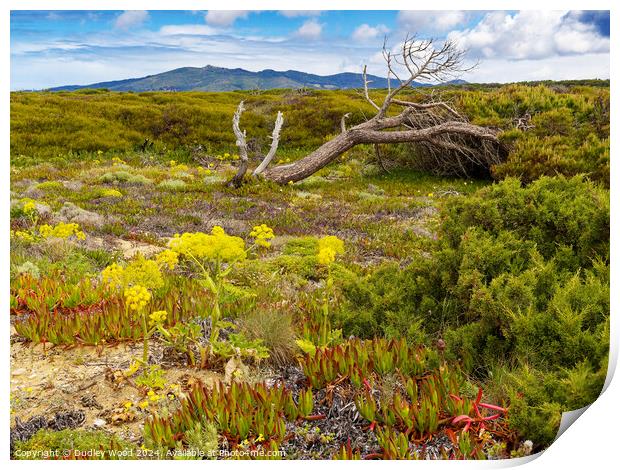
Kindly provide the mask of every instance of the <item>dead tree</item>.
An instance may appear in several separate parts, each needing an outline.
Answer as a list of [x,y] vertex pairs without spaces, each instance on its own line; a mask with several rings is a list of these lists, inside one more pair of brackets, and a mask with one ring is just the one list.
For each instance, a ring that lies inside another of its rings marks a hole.
[[[267,157],[260,166],[262,174],[265,178],[282,184],[304,180],[358,144],[372,144],[411,143],[438,167],[452,166],[455,172],[467,175],[467,166],[476,165],[488,168],[502,161],[504,153],[497,136],[497,130],[471,124],[447,102],[436,98],[432,92],[426,101],[418,102],[399,99],[399,93],[411,87],[415,82],[440,83],[452,79],[470,69],[463,65],[464,53],[450,40],[438,45],[431,39],[421,39],[408,36],[397,54],[388,51],[384,43],[383,54],[387,67],[388,90],[381,104],[371,97],[368,88],[369,83],[365,66],[363,70],[364,97],[377,112],[373,117],[350,128],[346,127],[347,112],[340,122],[341,133],[305,157],[291,164],[279,165],[266,170]],[[234,118],[233,122],[242,160],[245,142],[239,136],[246,137],[238,129],[238,118],[236,128]],[[243,172],[247,170],[247,162]]]
[[[236,144],[239,150],[240,164],[237,172],[228,184],[235,187],[240,186],[248,169],[249,162],[248,159],[248,147],[246,139],[246,132],[240,128],[240,121],[241,115],[245,109],[243,100],[241,101],[233,117],[232,123],[233,129],[236,139]],[[272,141],[269,152],[263,158],[261,162],[252,173],[253,176],[258,176],[265,170],[275,155],[278,147],[281,128],[283,124],[283,116],[281,112],[278,112],[271,138]]]

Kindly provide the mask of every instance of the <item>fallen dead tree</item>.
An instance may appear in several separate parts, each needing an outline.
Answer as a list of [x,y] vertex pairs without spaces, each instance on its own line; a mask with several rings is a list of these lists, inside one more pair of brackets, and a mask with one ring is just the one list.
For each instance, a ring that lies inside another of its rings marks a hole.
[[[399,99],[399,93],[410,88],[413,82],[444,82],[468,70],[463,65],[464,53],[453,42],[447,41],[437,47],[433,40],[419,39],[407,36],[398,55],[388,51],[384,44],[383,55],[387,66],[388,90],[382,102],[378,103],[369,95],[366,67],[363,72],[364,98],[377,110],[373,117],[348,129],[346,123],[348,113],[341,119],[341,133],[305,157],[293,163],[267,168],[277,150],[283,118],[279,112],[273,131],[271,148],[253,174],[281,184],[303,180],[320,170],[357,144],[374,144],[378,155],[380,144],[411,143],[428,164],[452,173],[469,176],[473,169],[487,169],[505,159],[505,152],[497,137],[498,130],[472,124],[447,102],[436,98],[432,92],[425,101],[416,102]],[[237,173],[230,183],[237,186],[241,183],[248,169],[248,158],[245,132],[239,128],[239,120],[244,108],[242,101],[233,118],[233,125],[241,162]]]

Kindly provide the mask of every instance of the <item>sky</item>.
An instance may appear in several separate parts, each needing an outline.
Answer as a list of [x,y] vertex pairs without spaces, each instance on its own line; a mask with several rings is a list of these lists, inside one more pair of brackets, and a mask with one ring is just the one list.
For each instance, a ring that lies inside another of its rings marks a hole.
[[73,84],[81,85],[104,81],[141,77],[187,66],[202,67],[208,65],[257,71],[266,69],[295,70],[323,75],[345,72],[359,72],[367,64],[369,73],[384,76],[386,71],[381,51],[385,39],[387,48],[396,51],[408,33],[414,33],[423,38],[450,39],[466,50],[468,63],[479,63],[474,69],[461,77],[470,82],[506,82],[551,79],[609,78],[610,23],[608,11],[467,11],[457,10],[423,11],[230,11],[26,11],[11,11],[11,90],[36,89]]

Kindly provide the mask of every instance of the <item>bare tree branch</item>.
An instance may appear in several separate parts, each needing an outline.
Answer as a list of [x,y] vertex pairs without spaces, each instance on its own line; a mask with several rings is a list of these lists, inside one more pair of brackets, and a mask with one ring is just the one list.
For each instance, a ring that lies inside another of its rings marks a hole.
[[245,130],[241,131],[240,126],[240,121],[241,115],[245,109],[243,100],[239,104],[237,109],[233,116],[232,123],[233,131],[236,138],[236,144],[239,150],[240,164],[236,174],[229,183],[229,185],[237,187],[240,185],[247,171],[248,165],[248,160],[246,136]]
[[347,131],[346,126],[346,120],[350,115],[350,113],[346,113],[342,116],[341,121],[341,132],[344,133]]
[[367,78],[367,66],[364,66],[363,71],[364,93],[364,95],[366,99],[374,108],[378,110],[380,109],[378,105],[370,98],[368,88],[368,84],[370,83]]
[[278,111],[275,123],[273,132],[271,137],[272,141],[269,152],[264,158],[260,164],[253,172],[253,176],[256,176],[262,173],[267,167],[275,155],[279,144],[280,132],[281,128],[283,124],[283,116],[282,112]]

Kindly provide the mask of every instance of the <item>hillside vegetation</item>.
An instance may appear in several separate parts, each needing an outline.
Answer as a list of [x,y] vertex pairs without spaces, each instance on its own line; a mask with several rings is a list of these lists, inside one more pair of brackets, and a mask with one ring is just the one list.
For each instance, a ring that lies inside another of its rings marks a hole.
[[[502,129],[501,138],[509,150],[505,162],[490,169],[491,179],[457,178],[436,167],[411,145],[381,145],[381,163],[371,146],[359,145],[303,182],[281,185],[259,180],[236,189],[224,185],[239,165],[230,121],[240,99],[247,103],[240,125],[246,129],[251,152],[266,151],[276,112],[282,110],[285,120],[276,162],[297,160],[338,132],[342,115],[350,111],[349,124],[360,122],[374,111],[356,91],[168,92],[122,93],[94,90],[11,94],[11,449],[15,457],[39,449],[61,449],[71,441],[76,459],[81,449],[126,450],[130,458],[171,458],[175,450],[202,459],[223,451],[284,452],[287,458],[515,458],[547,447],[556,435],[562,413],[594,402],[606,378],[609,343],[609,87],[595,83],[444,87],[441,95],[474,123]],[[410,90],[407,99],[423,101],[425,90]]]

